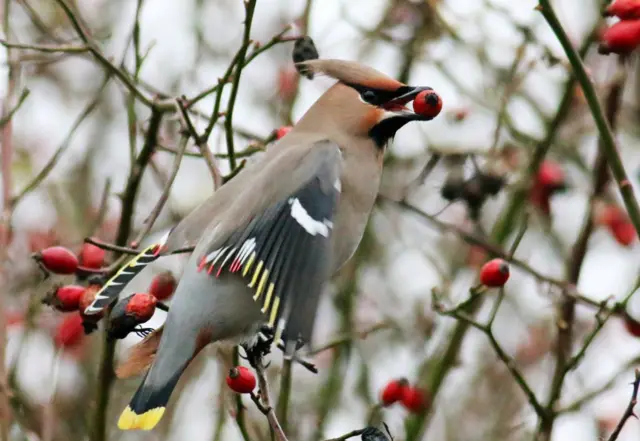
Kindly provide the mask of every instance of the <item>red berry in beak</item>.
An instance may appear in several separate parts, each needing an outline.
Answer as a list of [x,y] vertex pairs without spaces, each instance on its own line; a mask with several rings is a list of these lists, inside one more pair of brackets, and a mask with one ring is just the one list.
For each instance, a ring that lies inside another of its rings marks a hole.
[[504,285],[509,278],[510,272],[507,262],[502,259],[497,258],[485,263],[481,269],[480,276],[481,283],[489,287],[500,287]]
[[249,393],[253,391],[256,385],[256,379],[253,373],[245,367],[238,366],[231,369],[226,379],[227,384],[234,392],[242,394]]
[[103,265],[105,257],[106,251],[92,244],[88,243],[84,243],[80,255],[80,262],[83,267],[91,269],[99,269]]
[[392,380],[386,385],[381,394],[381,401],[384,406],[388,406],[402,399],[403,394],[404,390],[408,387],[408,383],[406,379],[402,378],[400,379]]
[[162,301],[167,299],[174,293],[176,286],[176,280],[171,271],[166,271],[159,274],[154,277],[149,288],[149,293],[157,299],[157,300]]
[[72,274],[76,272],[78,265],[78,259],[75,254],[66,248],[61,246],[55,246],[44,249],[33,255],[34,259],[39,262],[48,270],[56,274]]
[[76,285],[66,285],[58,287],[54,290],[48,293],[43,300],[43,303],[50,305],[56,309],[63,312],[69,312],[78,310],[80,301],[85,291],[84,287]]
[[439,95],[434,90],[424,90],[417,95],[414,100],[413,105],[414,112],[421,115],[432,118],[438,115],[442,108],[443,103]]

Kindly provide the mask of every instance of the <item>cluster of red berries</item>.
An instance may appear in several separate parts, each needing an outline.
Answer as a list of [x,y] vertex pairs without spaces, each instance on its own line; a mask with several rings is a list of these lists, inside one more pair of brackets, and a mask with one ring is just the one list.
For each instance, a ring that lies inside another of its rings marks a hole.
[[[47,304],[59,311],[69,313],[59,324],[55,332],[54,340],[57,346],[62,347],[78,346],[85,334],[96,328],[97,322],[103,317],[102,313],[89,316],[84,314],[85,309],[92,304],[102,284],[90,277],[86,286],[78,284],[57,285],[43,297],[43,303]],[[78,256],[65,247],[55,246],[43,249],[32,256],[46,272],[62,275],[81,274],[88,272],[98,274],[105,261],[105,251],[94,244],[85,243]],[[176,280],[169,271],[156,275],[149,288],[149,293],[139,293],[122,300],[120,309],[114,307],[114,312],[119,312],[126,317],[125,323],[129,324],[127,334],[138,324],[143,323],[150,319],[156,307],[156,302],[168,299],[175,290]],[[112,328],[123,320],[118,314],[111,314],[108,328]],[[119,330],[119,336],[125,331]]]
[[425,409],[428,404],[428,400],[425,393],[420,388],[410,385],[407,379],[403,378],[398,379],[394,379],[387,384],[382,391],[380,400],[383,406],[390,406],[399,401],[409,412],[417,413]]
[[533,185],[530,190],[529,196],[530,202],[539,209],[546,215],[550,215],[550,198],[557,193],[566,190],[566,180],[565,173],[561,165],[551,160],[545,160],[540,165],[534,179]]
[[254,389],[256,385],[256,377],[250,369],[242,366],[237,366],[230,369],[228,376],[226,378],[226,382],[230,389],[239,394],[244,394],[251,393]]
[[594,220],[595,224],[605,227],[619,244],[625,246],[629,246],[636,240],[637,233],[626,211],[614,203],[605,203],[597,206],[594,215]]
[[617,16],[620,20],[603,31],[599,48],[599,52],[602,54],[614,53],[619,54],[628,54],[637,48],[640,44],[640,0],[615,0],[605,9],[604,16]]

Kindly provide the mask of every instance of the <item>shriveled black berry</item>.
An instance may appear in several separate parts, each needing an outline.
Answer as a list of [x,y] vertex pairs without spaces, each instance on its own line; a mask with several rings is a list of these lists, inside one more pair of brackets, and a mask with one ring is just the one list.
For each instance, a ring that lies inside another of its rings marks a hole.
[[[318,59],[319,55],[316,47],[311,37],[305,36],[295,41],[292,56],[294,63],[298,63],[310,60]],[[300,74],[305,76],[309,79],[312,80],[314,76],[313,72],[303,66],[301,66],[296,64],[296,68]]]
[[444,183],[440,191],[441,196],[446,200],[453,201],[459,199],[462,195],[464,183],[463,179],[453,178],[448,178]]
[[482,183],[482,179],[476,175],[464,183],[461,197],[467,204],[469,210],[469,214],[472,219],[476,219],[478,217],[480,210],[486,199],[486,193],[484,190]]
[[497,195],[505,184],[505,179],[504,177],[489,173],[478,173],[478,176],[481,182],[482,187],[486,193],[493,196]]

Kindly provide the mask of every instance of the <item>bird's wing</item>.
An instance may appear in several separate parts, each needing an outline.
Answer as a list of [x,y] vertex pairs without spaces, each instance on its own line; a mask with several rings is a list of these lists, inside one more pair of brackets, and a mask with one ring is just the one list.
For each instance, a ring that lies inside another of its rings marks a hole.
[[[320,293],[330,275],[333,223],[340,193],[340,177],[342,169],[342,155],[337,145],[327,140],[305,146],[291,147],[296,151],[282,156],[283,163],[271,162],[272,172],[267,171],[252,183],[256,187],[244,189],[230,209],[202,241],[207,246],[198,246],[195,251],[201,271],[206,271],[215,278],[226,272],[235,273],[244,278],[253,292],[253,299],[260,304],[268,322],[276,331],[276,342],[281,336],[289,354],[299,340],[309,344]],[[266,180],[279,181],[268,186],[270,190],[261,191],[270,183]]]

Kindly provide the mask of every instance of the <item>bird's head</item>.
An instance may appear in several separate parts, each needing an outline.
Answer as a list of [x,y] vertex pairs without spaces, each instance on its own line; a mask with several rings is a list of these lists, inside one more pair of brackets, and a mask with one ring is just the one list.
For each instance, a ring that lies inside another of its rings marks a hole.
[[433,118],[415,113],[404,105],[410,102],[422,91],[432,89],[428,87],[415,87],[404,84],[370,67],[351,61],[328,59],[320,59],[298,63],[315,74],[328,76],[339,81],[321,96],[296,126],[308,126],[329,125],[346,132],[350,135],[359,137],[368,136],[381,148],[395,135],[396,131],[411,121],[425,121]]

